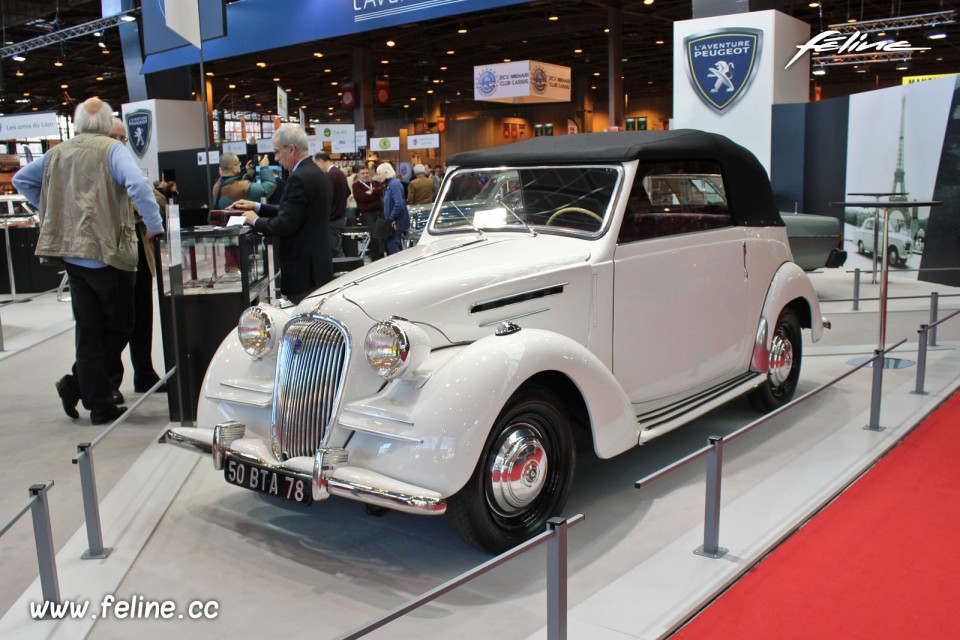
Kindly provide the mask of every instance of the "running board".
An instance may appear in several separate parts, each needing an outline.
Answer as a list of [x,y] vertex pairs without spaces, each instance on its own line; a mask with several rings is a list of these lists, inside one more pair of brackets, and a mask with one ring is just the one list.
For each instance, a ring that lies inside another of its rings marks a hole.
[[760,385],[766,378],[766,374],[749,372],[676,403],[636,416],[640,431],[639,445],[649,440],[699,417],[719,406],[748,392]]

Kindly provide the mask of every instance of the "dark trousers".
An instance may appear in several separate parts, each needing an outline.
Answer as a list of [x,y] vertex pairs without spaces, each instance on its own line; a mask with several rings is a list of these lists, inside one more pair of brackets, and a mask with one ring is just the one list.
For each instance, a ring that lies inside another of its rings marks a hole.
[[368,248],[368,254],[372,261],[377,260],[383,257],[385,253],[385,240],[374,238],[374,226],[377,220],[382,217],[382,211],[375,211],[373,212],[364,212],[360,213],[361,223],[366,227],[370,240]]
[[[131,364],[133,368],[135,388],[150,387],[159,379],[152,361],[153,337],[153,280],[141,240],[138,236],[138,249],[139,257],[134,286],[134,319],[128,346]],[[124,370],[123,364],[118,354],[117,362],[107,366],[111,389],[117,389],[121,386]]]
[[386,243],[387,253],[391,255],[399,252],[403,250],[403,231],[395,231]]
[[90,411],[92,419],[100,412],[113,410],[110,376],[132,331],[134,314],[134,289],[136,274],[108,267],[96,269],[67,264],[66,269],[69,278],[72,306],[76,324],[75,328],[76,360],[73,366],[73,379],[71,383],[79,394],[86,409]]
[[346,224],[346,218],[345,216],[335,220],[331,220],[329,226],[331,253],[333,258],[340,257],[344,257],[344,254],[342,246],[342,233]]

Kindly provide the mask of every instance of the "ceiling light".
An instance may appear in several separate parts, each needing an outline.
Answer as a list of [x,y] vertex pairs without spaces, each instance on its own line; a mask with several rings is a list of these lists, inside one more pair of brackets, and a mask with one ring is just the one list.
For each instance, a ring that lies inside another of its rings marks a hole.
[[813,8],[817,8],[820,6],[820,2],[810,2],[808,5],[808,7]]
[[665,42],[664,40],[660,39],[659,39],[655,41],[655,44],[659,45],[663,45]]
[[338,86],[338,81],[333,81],[329,84],[331,84],[331,86]]
[[230,89],[236,89],[236,85],[234,84],[229,84],[228,87]]
[[466,34],[468,31],[465,27],[461,26],[457,31],[458,34]]
[[22,95],[25,97],[29,97],[30,95],[30,93],[28,92],[24,92]]
[[504,58],[503,61],[504,63],[508,63],[512,61],[510,58]]
[[15,61],[19,62],[23,62],[27,59],[24,56],[20,55],[16,55],[11,58]]
[[592,74],[596,77],[598,77],[602,74],[599,72],[595,72]]
[[107,48],[105,43],[99,40],[98,45],[101,49],[105,49]]
[[558,21],[559,19],[559,17],[554,15],[552,15],[548,17],[549,22],[550,21]]
[[104,77],[102,76],[97,76],[95,79],[98,81],[103,81],[104,79]]
[[205,75],[209,77],[213,77],[214,76],[214,72],[210,71],[206,72]]
[[271,81],[275,82],[279,82],[280,80],[280,78],[279,77],[275,77],[271,79],[273,80]]
[[380,61],[382,65],[383,64],[385,65],[388,64],[389,64],[389,60],[385,59]]
[[20,70],[18,69],[15,74],[17,77],[21,77],[24,76],[24,73]]
[[102,54],[106,54],[105,55],[110,53],[110,51],[106,49],[101,50]]
[[609,33],[610,31],[610,29],[608,28],[606,28],[602,31],[605,33]]
[[242,97],[244,97],[244,99],[250,99],[252,97],[251,94],[246,94]]
[[63,65],[62,61],[58,60],[57,60],[52,64],[57,67],[62,67]]
[[866,73],[866,69],[856,69],[855,72],[858,73]]
[[597,86],[596,85],[592,85],[591,88],[592,90],[596,90],[597,88]]
[[289,93],[291,92],[291,88],[287,88],[283,90],[286,92]]
[[267,65],[267,63],[261,61],[256,63],[256,66],[260,68],[265,68]]
[[848,18],[846,22],[849,23],[855,23],[859,21],[855,18]]
[[436,84],[441,82],[440,81],[439,79],[438,79],[434,79],[432,82]]
[[455,54],[455,50],[447,50],[446,53],[448,55],[453,55]]
[[69,88],[69,85],[67,84],[61,84],[60,87],[61,89],[65,89]]
[[313,56],[317,58],[322,58],[324,54],[320,52],[315,52],[314,51]]
[[826,74],[826,70],[821,68],[817,68],[819,69],[814,69],[811,73],[816,76],[821,76]]
[[120,21],[125,22],[132,22],[136,21],[136,17],[129,15],[125,15],[120,17]]
[[928,29],[924,32],[927,38],[933,40],[945,39],[947,35],[943,28],[938,26],[938,27]]
[[324,71],[325,73],[329,73],[332,72],[332,69],[328,68],[325,68]]
[[444,71],[448,69],[448,67],[446,66],[441,66],[440,69],[442,71]]
[[256,103],[255,106],[258,107],[262,106],[262,104],[260,103]]
[[98,38],[102,36],[102,32],[98,31],[96,32],[94,32],[93,35],[94,37],[98,37]]
[[426,91],[427,94],[432,94],[435,92],[431,89]]
[[416,97],[412,97],[411,96],[410,101],[416,101],[417,99]]
[[575,54],[579,54],[583,53],[583,50],[578,48],[579,49],[575,49],[574,52]]
[[388,40],[385,44],[389,47],[394,47],[396,44],[396,42],[392,40]]
[[643,4],[648,6],[654,4],[654,0],[643,0]]

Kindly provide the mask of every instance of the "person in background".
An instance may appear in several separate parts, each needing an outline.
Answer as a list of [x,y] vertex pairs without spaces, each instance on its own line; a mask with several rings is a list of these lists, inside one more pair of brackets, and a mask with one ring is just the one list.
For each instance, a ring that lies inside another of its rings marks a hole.
[[[332,193],[329,177],[310,159],[307,134],[300,126],[285,123],[273,133],[273,143],[278,163],[289,172],[279,205],[261,204],[246,200],[237,200],[229,208],[245,211],[246,223],[263,235],[279,237],[279,260],[281,267],[280,282],[282,292],[297,305],[311,292],[333,278],[333,267],[329,242],[330,208]],[[271,216],[262,218],[258,213]]]
[[422,164],[416,164],[413,169],[415,177],[410,183],[407,190],[407,196],[406,200],[408,204],[417,205],[430,204],[434,201],[435,188],[433,180],[428,177],[427,172],[427,168]]
[[[128,344],[130,360],[134,371],[134,390],[139,393],[146,392],[161,379],[155,371],[152,359],[153,341],[153,283],[155,276],[155,253],[153,243],[144,241],[147,231],[142,218],[136,208],[135,204],[131,203],[135,212],[137,236],[138,259],[134,290],[134,323]],[[119,361],[112,366],[108,366],[112,392],[112,399],[115,404],[123,404],[124,399],[119,389],[123,375],[123,364]],[[119,118],[113,118],[113,126],[110,137],[123,143],[127,143],[124,124]],[[166,197],[154,187],[153,194],[162,216],[167,204]],[[157,388],[157,392],[166,392],[166,383]]]
[[133,327],[134,286],[138,261],[133,214],[128,199],[134,200],[146,227],[145,242],[163,231],[158,205],[149,183],[124,145],[109,137],[113,126],[112,107],[98,98],[91,98],[78,105],[74,117],[75,136],[55,147],[17,172],[12,183],[39,210],[41,221],[36,253],[42,262],[66,264],[75,323],[76,360],[71,371],[54,384],[65,412],[71,418],[80,418],[76,406],[82,400],[94,425],[111,422],[127,411],[125,407],[114,405],[107,367],[118,361]]
[[353,194],[353,185],[357,177],[358,167],[347,167],[345,170],[349,193],[347,202],[346,225],[352,226],[357,224],[357,206],[355,198]]
[[[214,209],[224,209],[237,200],[248,199],[259,202],[263,198],[268,198],[276,188],[276,180],[272,170],[266,168],[267,160],[266,155],[261,158],[259,165],[255,167],[252,162],[248,162],[247,171],[242,173],[239,157],[232,153],[225,153],[220,156],[219,171],[220,176],[213,188]],[[259,168],[260,182],[256,182],[256,172]]]
[[396,175],[394,168],[388,163],[384,162],[377,167],[377,175],[384,182],[383,213],[384,219],[392,223],[392,231],[387,240],[387,254],[397,253],[403,249],[403,237],[410,225],[409,215],[404,197],[403,187]]
[[330,180],[332,188],[332,201],[330,207],[330,240],[331,254],[333,258],[343,257],[342,242],[342,233],[346,223],[346,216],[347,200],[350,194],[346,176],[332,161],[326,152],[320,152],[314,155],[314,161],[327,175]]
[[372,260],[377,260],[383,257],[385,251],[384,242],[375,237],[375,228],[377,220],[382,219],[383,199],[383,184],[371,178],[371,172],[369,168],[363,167],[359,169],[357,177],[353,184],[353,194],[357,205],[357,209],[361,224],[366,227],[369,238],[368,252]]

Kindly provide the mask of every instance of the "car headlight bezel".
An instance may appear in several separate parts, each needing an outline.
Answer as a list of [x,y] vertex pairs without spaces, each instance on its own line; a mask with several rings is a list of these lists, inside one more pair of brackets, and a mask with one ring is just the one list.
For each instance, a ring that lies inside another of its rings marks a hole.
[[402,319],[393,318],[376,324],[367,333],[364,340],[364,352],[369,365],[377,375],[390,380],[397,379],[416,371],[426,358],[430,351],[430,340],[424,331],[412,323]]
[[262,359],[274,352],[279,341],[279,336],[282,331],[286,318],[277,315],[285,315],[262,304],[257,306],[246,309],[241,315],[237,325],[237,334],[239,343],[246,354],[255,359]]

